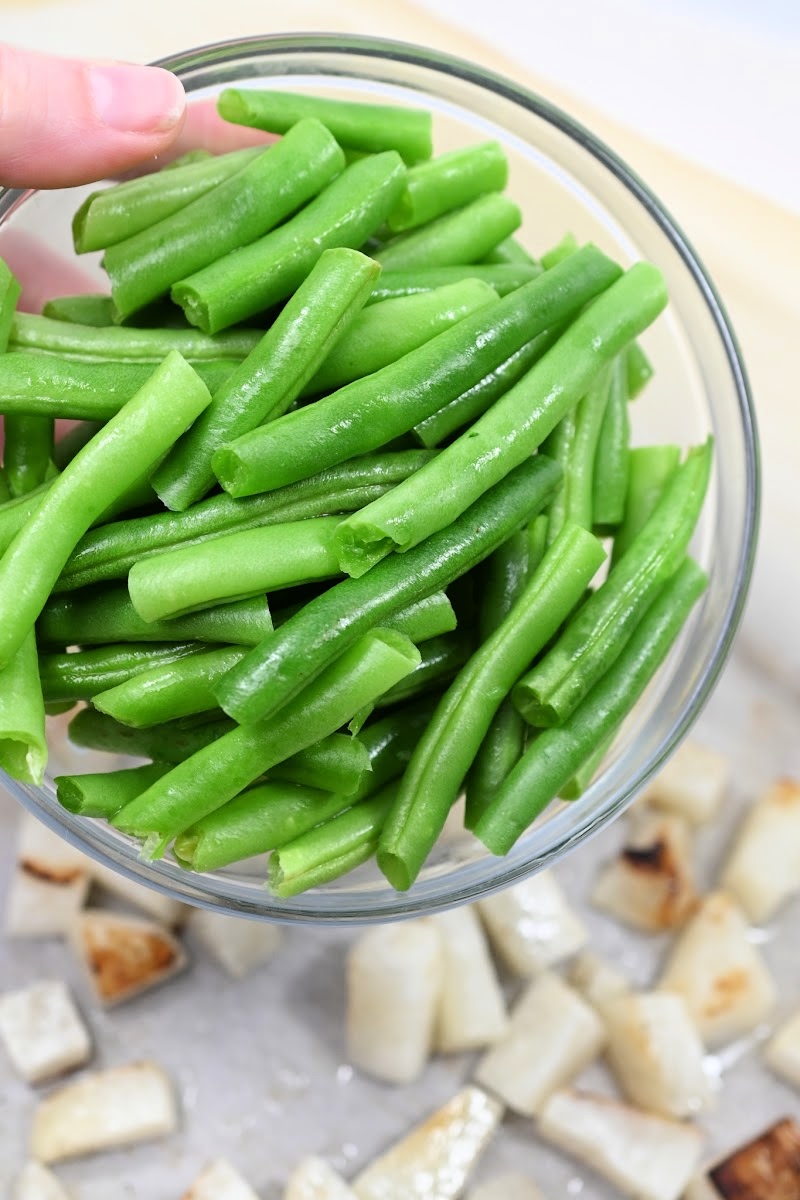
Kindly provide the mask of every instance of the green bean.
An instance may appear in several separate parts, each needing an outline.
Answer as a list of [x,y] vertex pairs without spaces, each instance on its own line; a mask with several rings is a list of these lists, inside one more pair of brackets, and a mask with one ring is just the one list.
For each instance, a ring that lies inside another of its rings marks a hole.
[[472,830],[479,818],[495,797],[501,785],[523,754],[525,747],[526,724],[510,699],[505,699],[494,716],[467,776],[466,785],[465,828]]
[[210,871],[262,854],[293,840],[351,806],[351,797],[277,781],[259,785],[240,794],[178,836],[174,849],[175,856],[182,865],[197,871]]
[[[196,544],[229,532],[355,510],[375,499],[433,457],[429,451],[413,450],[364,456],[334,466],[307,479],[272,492],[238,500],[224,494],[210,497],[181,513],[163,512],[105,525],[89,532],[78,544],[55,587],[56,592],[126,577],[133,564],[140,560],[181,545]],[[3,546],[5,525],[12,522],[0,505],[0,551]]]
[[126,642],[172,642],[180,640],[255,646],[273,630],[266,597],[257,597],[190,614],[170,621],[146,622],[136,613],[125,585],[54,597],[45,605],[38,626],[41,643],[52,646],[93,645]]
[[304,786],[345,796],[352,802],[355,795],[359,794],[371,775],[369,754],[359,739],[340,733],[333,733],[282,762],[268,774],[270,779],[296,783]]
[[370,799],[343,812],[274,851],[269,860],[269,888],[273,895],[285,899],[338,878],[371,858],[377,847],[382,828],[393,803],[397,785],[391,785]]
[[55,582],[78,540],[111,503],[146,475],[174,441],[210,401],[210,393],[191,367],[176,353],[169,355],[135,397],[100,431],[53,482],[41,502],[0,560],[0,665],[9,662],[40,615]]
[[351,794],[350,801],[356,803],[368,797],[388,783],[400,777],[408,764],[413,750],[429,721],[434,707],[431,697],[414,700],[406,707],[393,709],[389,714],[366,724],[359,733],[358,740],[369,756],[370,770],[365,773],[360,784]]
[[496,630],[511,610],[524,589],[530,572],[529,567],[530,536],[527,528],[517,531],[505,542],[482,564],[478,631],[481,644],[487,640]]
[[[342,521],[337,532],[341,567],[349,573],[361,573],[392,550],[406,551],[445,527],[490,487],[534,452],[568,410],[584,395],[601,369],[638,333],[653,321],[668,301],[662,274],[650,264],[638,263],[581,313],[553,347],[465,433],[461,435],[411,481],[405,481],[389,494]],[[528,286],[543,285],[574,266],[580,256],[578,252]]]
[[40,654],[39,669],[43,692],[47,703],[86,700],[154,667],[207,651],[208,645],[189,642],[146,645],[105,645],[97,649],[58,653]]
[[213,468],[226,491],[238,496],[271,489],[299,479],[321,468],[376,448],[410,429],[494,371],[537,333],[572,316],[619,275],[619,268],[593,247],[587,247],[557,270],[542,276],[461,322],[389,366],[273,423],[255,430],[215,453]]
[[516,238],[509,237],[497,245],[484,257],[483,262],[487,264],[504,265],[538,265],[535,260]]
[[173,450],[154,476],[155,485],[168,508],[183,510],[207,493],[216,481],[210,463],[217,447],[283,415],[347,332],[367,298],[379,270],[375,262],[354,250],[338,247],[323,252],[308,275],[251,354],[217,392],[208,410]]
[[145,621],[161,621],[279,589],[340,575],[334,544],[334,532],[339,523],[339,517],[322,517],[316,519],[266,526],[262,528],[232,532],[196,545],[179,547],[134,564],[128,576],[128,589],[134,608]]
[[547,545],[547,533],[549,522],[547,514],[540,514],[532,519],[528,526],[528,570],[529,576],[536,569],[544,556]]
[[391,299],[424,293],[468,279],[479,279],[493,288],[499,296],[504,296],[529,282],[542,273],[540,267],[532,263],[491,265],[482,264],[419,268],[411,270],[384,270],[375,285],[367,304],[368,306]]
[[347,101],[273,90],[265,91],[228,88],[218,97],[218,112],[227,121],[275,133],[286,133],[297,121],[313,116],[329,129],[339,143],[348,149],[373,154],[388,150],[397,151],[408,164],[430,158],[432,153],[432,117],[427,109]]
[[691,560],[686,560],[676,573],[660,587],[655,601],[615,662],[562,725],[545,731],[537,737],[508,777],[494,801],[474,828],[475,834],[494,855],[505,855],[533,821],[585,763],[597,746],[614,733],[639,698],[668,653],[706,584],[705,573]]
[[114,326],[114,307],[111,295],[96,293],[89,293],[53,298],[47,301],[42,308],[42,317],[69,323],[100,328]]
[[625,374],[627,395],[629,400],[636,399],[654,374],[654,369],[648,357],[638,342],[632,342],[625,353]]
[[331,134],[317,120],[303,120],[234,175],[172,215],[106,250],[103,262],[109,277],[117,317],[125,318],[168,292],[173,284],[263,236],[313,198],[345,168],[344,154]]
[[474,647],[472,639],[460,631],[428,640],[420,648],[421,660],[417,667],[406,677],[382,694],[375,702],[375,708],[380,709],[424,695],[453,678],[468,659]]
[[12,500],[11,494],[9,489],[5,472],[2,466],[0,466],[0,510],[1,512],[3,507],[8,501]]
[[362,634],[402,608],[442,588],[480,562],[512,533],[520,524],[541,509],[558,483],[558,467],[539,455],[513,473],[450,526],[404,557],[394,556],[377,565],[365,578],[344,580],[310,602],[223,678],[215,692],[224,710],[239,720],[249,722],[273,715]]
[[478,279],[468,279],[429,291],[390,300],[368,308],[356,318],[350,328],[333,348],[302,393],[307,396],[330,391],[370,374],[395,361],[468,316],[498,299],[497,293],[487,284]]
[[103,422],[85,420],[76,424],[55,442],[52,459],[57,469],[61,471],[92,438],[102,427]]
[[387,219],[387,226],[392,233],[400,233],[428,223],[454,209],[459,208],[487,193],[504,191],[508,178],[508,163],[502,147],[498,141],[487,141],[444,153],[409,170],[404,190],[396,206]]
[[165,171],[169,171],[178,170],[185,166],[193,164],[197,162],[206,162],[214,157],[213,152],[207,149],[199,147],[188,151],[166,163],[160,170]]
[[575,253],[578,248],[577,240],[573,234],[567,233],[556,245],[542,255],[540,261],[543,269],[550,270],[561,262]]
[[182,307],[190,323],[212,334],[283,300],[296,291],[327,247],[360,247],[381,224],[398,197],[406,172],[398,155],[390,151],[353,164],[295,216],[276,229],[173,285],[171,298]]
[[[64,360],[48,354],[14,352],[0,356],[0,408],[6,413],[52,418],[85,419],[106,422],[116,415],[152,377],[156,368],[154,364],[141,361],[122,363],[98,360],[87,362]],[[195,370],[211,390],[218,388],[231,372],[233,364],[226,362],[195,363]]]
[[611,367],[611,383],[602,424],[597,442],[593,478],[592,510],[595,524],[599,527],[614,527],[623,520],[628,485],[630,426],[625,378],[625,356],[620,354]]
[[414,426],[414,434],[423,445],[431,448],[439,445],[462,427],[474,421],[490,408],[493,403],[516,383],[547,350],[553,346],[563,331],[565,325],[558,325],[551,329],[546,330],[525,344],[484,378],[440,409]]
[[569,781],[560,789],[559,798],[568,801],[579,800],[593,780],[599,767],[605,758],[614,739],[615,733],[604,739],[576,771]]
[[14,319],[9,346],[15,351],[45,353],[70,361],[92,364],[98,361],[112,360],[116,363],[160,363],[171,351],[177,351],[191,363],[216,363],[222,360],[242,361],[260,341],[260,331],[245,329],[224,332],[212,337],[191,328],[173,329],[126,327],[100,327],[74,324],[37,315],[21,313]]
[[145,840],[144,855],[159,856],[174,837],[228,801],[270,768],[343,726],[358,710],[411,671],[419,660],[419,652],[404,636],[388,630],[373,630],[347,649],[273,720],[236,728],[179,765],[119,813],[112,823],[122,831]]
[[407,270],[419,267],[438,267],[480,261],[491,249],[519,227],[523,218],[519,207],[507,197],[497,192],[480,197],[464,207],[440,217],[421,227],[399,235],[375,253],[374,257],[387,270]]
[[605,556],[602,547],[591,534],[577,526],[565,526],[505,619],[461,671],[441,701],[415,751],[401,783],[397,799],[384,828],[378,852],[378,865],[397,890],[406,890],[412,885],[443,827],[448,814],[494,716],[532,658],[550,638],[583,591]]
[[76,252],[80,254],[109,247],[168,217],[242,169],[255,157],[262,153],[262,147],[256,147],[234,152],[138,178],[92,194],[84,201],[73,219],[73,237]]
[[95,708],[122,723],[137,728],[157,726],[172,720],[217,709],[217,703],[211,691],[211,683],[219,679],[226,670],[240,661],[247,651],[242,647],[222,647],[156,664],[107,689],[95,692],[91,698]]
[[165,764],[148,764],[143,766],[99,773],[57,776],[54,780],[58,801],[67,811],[85,817],[101,817],[109,820],[124,806],[167,772],[169,766]]
[[44,495],[51,485],[51,481],[47,481],[25,495],[8,500],[0,506],[0,555],[2,555],[39,506]]
[[38,488],[46,479],[52,456],[54,440],[54,420],[49,417],[6,412],[4,423],[5,440],[4,449],[4,469],[12,497],[21,497]]
[[619,560],[651,515],[662,493],[678,466],[680,459],[680,451],[678,445],[668,444],[641,447],[633,449],[630,454],[627,492],[623,519],[615,532],[612,557],[612,564]]
[[550,512],[547,537],[549,543],[553,541],[565,523],[571,522],[591,530],[593,523],[593,481],[596,452],[609,395],[611,379],[610,371],[607,367],[597,377],[587,393],[562,419],[543,444],[542,450],[560,464],[564,472],[564,487],[554,499]]
[[456,615],[451,603],[445,592],[439,591],[423,598],[384,620],[384,627],[391,628],[406,635],[412,641],[417,644],[429,641],[454,630],[457,624]]
[[35,786],[41,785],[47,761],[47,744],[45,730],[45,712],[38,672],[35,635],[30,631],[25,636],[10,661],[0,672],[0,767],[12,777]]
[[514,701],[529,723],[539,726],[561,724],[618,657],[664,582],[676,571],[686,553],[707,489],[712,457],[711,440],[689,452],[668,484],[653,513],[601,585],[571,619],[557,641],[515,689]]
[[4,260],[0,259],[0,354],[4,354],[7,348],[11,331],[15,318],[16,308],[21,292],[21,286]]

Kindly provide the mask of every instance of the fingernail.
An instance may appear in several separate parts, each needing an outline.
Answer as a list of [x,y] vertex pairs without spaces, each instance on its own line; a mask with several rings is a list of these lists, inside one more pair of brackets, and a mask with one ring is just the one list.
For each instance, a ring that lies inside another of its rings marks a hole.
[[122,64],[92,67],[88,74],[95,112],[104,125],[120,132],[149,133],[167,132],[178,123],[185,109],[185,94],[179,79],[164,69]]

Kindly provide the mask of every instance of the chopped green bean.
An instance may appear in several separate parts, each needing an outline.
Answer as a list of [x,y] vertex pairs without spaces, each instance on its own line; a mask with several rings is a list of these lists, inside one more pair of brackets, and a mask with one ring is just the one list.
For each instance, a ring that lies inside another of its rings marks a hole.
[[[307,479],[272,492],[238,500],[225,494],[212,496],[180,513],[162,512],[105,525],[89,532],[78,543],[55,587],[56,592],[126,577],[134,563],[178,546],[198,543],[234,531],[352,511],[364,506],[419,468],[433,456],[429,451],[413,450],[369,455],[338,464]],[[10,527],[17,520],[0,507],[0,551],[3,547],[6,525]]]
[[599,767],[605,758],[614,739],[615,733],[603,740],[600,744],[582,764],[568,782],[560,789],[559,798],[568,801],[579,800],[593,780]]
[[668,653],[707,582],[703,571],[691,560],[686,560],[676,573],[660,586],[655,601],[614,663],[561,726],[545,730],[532,743],[474,829],[475,834],[494,855],[506,854],[521,835],[575,774],[603,741],[614,733],[639,698]]
[[371,720],[359,731],[358,740],[369,756],[370,769],[349,798],[353,804],[368,797],[388,783],[402,775],[410,759],[412,753],[431,717],[434,705],[430,697],[415,700],[404,708],[397,708],[377,720]]
[[527,727],[525,722],[511,700],[505,699],[494,716],[468,773],[466,783],[465,827],[470,830],[495,797],[501,785],[524,753]]
[[356,712],[413,669],[421,656],[405,636],[386,630],[374,630],[349,647],[273,720],[236,728],[179,765],[119,813],[113,823],[124,832],[145,839],[144,855],[159,856],[174,837],[228,801],[270,768],[345,725]]
[[83,203],[73,219],[73,236],[76,252],[81,253],[107,248],[162,220],[182,208],[245,167],[252,159],[262,153],[262,147],[256,147],[233,152],[194,163],[147,175],[92,194]]
[[53,298],[47,301],[42,308],[42,316],[51,319],[79,325],[101,328],[111,327],[114,323],[114,311],[113,300],[109,294],[88,293]]
[[310,602],[222,679],[216,693],[223,708],[238,720],[250,722],[274,714],[324,669],[326,665],[372,626],[406,606],[441,589],[482,561],[520,525],[543,507],[560,479],[557,466],[539,455],[516,470],[452,524],[403,557],[391,556],[362,578],[345,580]]
[[307,396],[332,391],[354,380],[364,377],[399,359],[466,317],[498,299],[497,293],[487,284],[478,279],[468,279],[429,291],[390,300],[368,308],[356,317],[350,328],[333,348],[302,393]]
[[21,293],[21,286],[4,260],[0,259],[0,354],[4,354],[7,348],[16,312],[16,306]]
[[457,625],[456,615],[452,605],[445,592],[439,591],[423,598],[384,620],[384,626],[404,634],[417,645],[454,630]]
[[8,485],[4,469],[0,465],[0,512],[5,504],[12,499]]
[[623,520],[628,484],[630,427],[627,392],[625,382],[625,356],[620,354],[611,366],[611,383],[602,423],[597,441],[593,478],[592,510],[595,526],[602,528],[614,527]]
[[0,507],[0,555],[2,555],[39,506],[44,495],[51,485],[51,481],[47,481],[25,495],[5,501]]
[[575,614],[550,650],[518,685],[513,696],[517,706],[531,725],[546,726],[561,724],[618,657],[662,585],[683,561],[707,490],[712,456],[712,441],[690,450],[684,463],[677,469],[650,517],[604,581]]
[[417,229],[399,235],[376,252],[374,256],[386,270],[407,270],[419,267],[439,267],[479,261],[495,246],[521,225],[522,215],[518,206],[507,197],[494,191]]
[[407,431],[486,377],[539,332],[572,316],[619,275],[619,268],[593,247],[587,247],[557,270],[543,275],[486,308],[478,311],[389,366],[310,405],[256,430],[217,451],[212,462],[224,489],[237,496],[271,489],[302,478],[321,468],[376,448]]
[[397,151],[409,165],[432,156],[432,119],[429,111],[419,108],[347,101],[273,90],[266,91],[228,88],[218,97],[218,111],[226,121],[275,133],[285,133],[301,119],[314,117],[328,128],[340,144],[348,149],[373,154],[388,150]]
[[296,783],[308,787],[349,797],[349,803],[366,785],[371,774],[369,754],[359,739],[343,733],[333,733],[282,762],[269,773],[270,779]]
[[274,851],[269,861],[269,888],[272,893],[281,898],[288,898],[333,880],[365,862],[375,853],[384,823],[394,801],[397,785],[391,784],[375,796],[349,809]]
[[4,422],[5,443],[4,448],[4,461],[5,475],[13,498],[22,497],[40,487],[47,477],[52,458],[54,441],[54,422],[51,417],[30,415],[6,411]]
[[541,268],[534,263],[490,265],[482,264],[419,268],[411,270],[384,270],[374,287],[368,302],[368,306],[391,299],[424,293],[468,279],[478,279],[492,287],[499,296],[504,296],[541,275]]
[[148,764],[143,766],[99,773],[57,776],[54,780],[58,802],[69,812],[86,817],[112,819],[120,809],[166,773],[169,768],[167,764]]
[[480,573],[479,639],[482,644],[493,634],[511,610],[524,589],[531,571],[529,566],[530,536],[527,528],[517,531],[492,554],[482,565]]
[[12,777],[35,786],[41,785],[47,761],[47,744],[45,730],[45,711],[38,671],[36,645],[34,633],[29,631],[9,662],[0,672],[0,767]]
[[351,797],[280,781],[274,781],[259,785],[240,794],[178,836],[174,847],[175,856],[181,864],[196,871],[217,870],[232,863],[262,854],[293,840],[352,805]]
[[190,642],[148,645],[104,645],[97,649],[39,655],[39,671],[45,701],[52,702],[87,700],[155,667],[176,662],[181,659],[207,651],[207,645]]
[[533,657],[551,637],[583,591],[605,556],[601,545],[590,533],[576,526],[565,526],[505,619],[467,663],[443,697],[415,751],[401,784],[397,799],[383,831],[378,852],[378,865],[394,887],[405,891],[413,883],[442,828],[494,715]]
[[[138,361],[119,363],[97,359],[90,362],[71,361],[47,354],[15,352],[0,356],[0,406],[7,415],[16,414],[51,418],[83,419],[106,422],[116,415],[152,378],[156,368],[153,363]],[[230,374],[235,364],[224,361],[193,364],[197,373],[212,391],[218,388]]]
[[183,308],[190,323],[212,334],[283,300],[297,290],[327,247],[359,247],[380,226],[398,197],[406,172],[397,153],[387,152],[351,165],[305,208],[278,228],[173,285],[171,298]]
[[627,348],[625,356],[625,374],[627,395],[629,400],[637,398],[654,374],[654,369],[649,359],[639,343],[635,341]]
[[586,394],[562,419],[543,444],[542,450],[559,462],[564,472],[564,487],[554,499],[550,512],[547,537],[549,543],[553,541],[565,523],[571,522],[590,530],[593,526],[593,480],[597,448],[611,386],[611,374],[607,367],[599,374]]
[[208,650],[203,653],[156,664],[110,688],[92,694],[92,701],[96,709],[122,723],[137,728],[157,726],[172,720],[216,709],[217,703],[211,690],[211,684],[220,678],[225,671],[240,661],[246,652],[244,647],[231,646]]
[[78,540],[111,503],[147,474],[164,453],[210,401],[210,393],[192,368],[176,353],[168,356],[137,395],[99,432],[53,482],[38,507],[0,560],[0,664],[8,664],[39,616],[55,582]]
[[[650,324],[666,304],[667,298],[662,274],[649,264],[639,263],[614,283],[579,316],[556,343],[490,410],[414,477],[341,523],[337,532],[341,567],[350,574],[360,574],[393,550],[406,551],[443,528],[507,473],[535,451],[557,423],[591,386],[600,369],[643,328]],[[578,260],[580,251],[530,285],[532,289],[569,271]]]
[[211,466],[213,453],[221,445],[283,415],[350,328],[370,292],[380,270],[372,260],[349,248],[326,249],[261,341],[216,394],[207,411],[175,447],[154,476],[154,483],[165,505],[182,511],[209,491],[216,481]]
[[375,702],[375,709],[388,707],[428,693],[453,678],[469,657],[474,647],[472,639],[462,632],[432,638],[420,646],[421,660],[417,667],[406,677],[382,694]]
[[256,645],[272,632],[272,623],[265,597],[258,597],[201,611],[168,621],[150,622],[143,620],[134,609],[126,587],[115,586],[52,597],[44,607],[38,626],[41,643],[49,646],[90,645],[125,642],[172,642],[180,640],[241,645]]
[[678,445],[668,444],[641,447],[633,449],[630,454],[627,492],[623,519],[615,532],[612,559],[612,563],[616,562],[628,548],[635,537],[649,518],[666,486],[677,468],[680,460],[680,451]]
[[108,249],[104,257],[117,317],[124,319],[169,292],[171,285],[263,236],[312,199],[345,168],[344,154],[329,131],[316,120],[304,120],[295,125],[285,136],[268,147],[235,174],[172,215]]
[[334,533],[339,523],[339,517],[322,517],[316,519],[271,525],[256,529],[231,532],[198,544],[176,548],[134,564],[128,577],[128,589],[134,608],[147,621],[161,621],[275,590],[338,576],[340,572],[334,546]]
[[54,355],[63,360],[92,364],[103,360],[112,360],[117,368],[119,363],[160,363],[171,351],[177,351],[190,363],[216,363],[228,359],[239,363],[254,349],[262,335],[258,330],[242,329],[220,333],[213,337],[191,328],[171,329],[127,327],[102,327],[74,324],[37,315],[19,313],[14,320],[9,346],[15,351]]
[[483,262],[492,265],[538,265],[536,261],[515,237],[509,237],[497,245],[484,257]]
[[544,270],[550,270],[564,260],[576,252],[578,248],[577,240],[573,234],[567,233],[555,246],[541,256],[540,262]]
[[502,192],[508,181],[508,163],[502,146],[496,141],[487,141],[444,153],[409,170],[404,190],[397,205],[387,218],[388,228],[394,233],[399,233],[428,223],[456,208],[462,207],[486,193]]

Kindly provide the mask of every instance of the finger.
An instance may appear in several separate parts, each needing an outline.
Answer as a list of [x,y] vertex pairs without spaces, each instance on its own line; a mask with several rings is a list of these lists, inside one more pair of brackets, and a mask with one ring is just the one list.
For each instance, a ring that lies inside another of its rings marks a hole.
[[0,182],[7,186],[40,187],[74,186],[124,172],[164,152],[178,134],[185,118],[185,95],[180,81],[166,70],[119,63],[63,59],[0,44]]

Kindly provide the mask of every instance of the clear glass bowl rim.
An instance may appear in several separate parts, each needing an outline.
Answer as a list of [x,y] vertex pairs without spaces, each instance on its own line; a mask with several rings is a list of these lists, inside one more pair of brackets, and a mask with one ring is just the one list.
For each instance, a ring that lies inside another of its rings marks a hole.
[[[287,907],[264,890],[256,905],[248,885],[192,874],[166,863],[155,870],[110,836],[100,822],[85,823],[49,801],[42,790],[30,787],[0,773],[7,788],[22,804],[69,843],[135,881],[193,905],[250,918],[285,923],[357,924],[411,917],[473,901],[514,884],[545,864],[552,864],[600,830],[622,812],[682,741],[712,694],[727,659],[745,606],[756,550],[760,497],[758,434],[750,387],[735,333],[714,284],[679,225],[638,175],[609,147],[576,120],[535,92],[489,69],[431,48],[394,40],[359,35],[304,33],[260,35],[212,43],[158,59],[154,64],[173,71],[180,79],[202,67],[211,69],[232,62],[290,53],[365,56],[404,63],[449,75],[507,99],[557,128],[600,162],[637,199],[664,234],[688,270],[709,311],[726,356],[737,397],[744,441],[746,501],[744,533],[725,619],[720,623],[703,673],[697,681],[684,709],[657,749],[626,782],[598,816],[555,845],[518,864],[504,868],[504,859],[493,860],[492,878],[473,881],[430,900],[416,899],[414,893],[394,894],[367,908],[351,900],[309,907],[301,895]],[[0,222],[30,193],[0,187]]]

